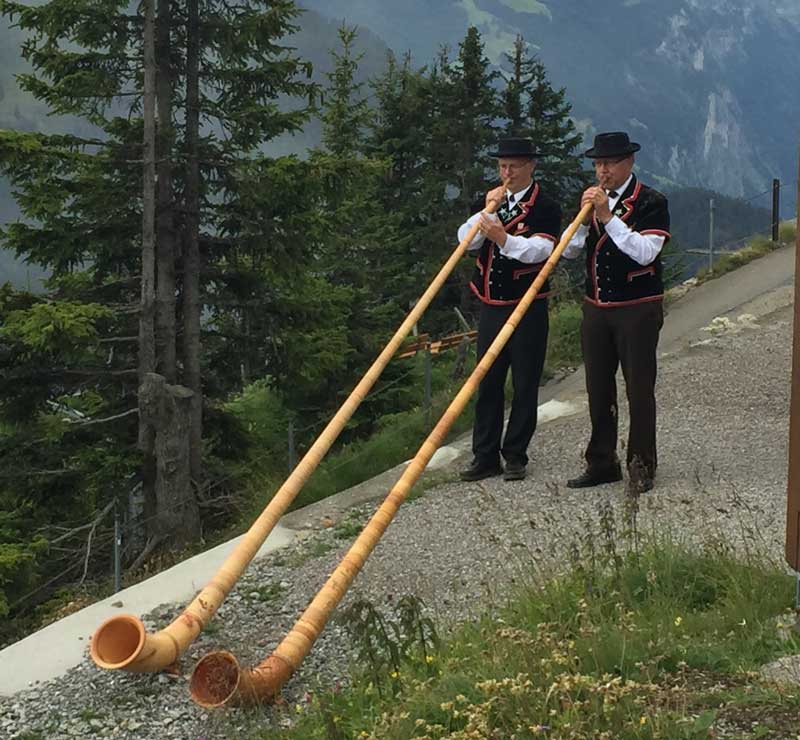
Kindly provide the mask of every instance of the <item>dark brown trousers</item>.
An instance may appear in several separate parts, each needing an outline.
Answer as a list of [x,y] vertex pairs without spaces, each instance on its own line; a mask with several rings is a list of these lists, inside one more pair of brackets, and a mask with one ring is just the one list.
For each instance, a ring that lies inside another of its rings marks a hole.
[[629,471],[636,464],[638,474],[654,477],[657,465],[655,384],[657,372],[656,350],[660,331],[663,324],[663,309],[661,300],[631,305],[614,307],[600,307],[584,302],[581,337],[592,430],[591,438],[585,453],[588,470],[601,473],[617,465],[618,411],[616,376],[617,369],[621,364],[628,399],[630,423],[626,460]]

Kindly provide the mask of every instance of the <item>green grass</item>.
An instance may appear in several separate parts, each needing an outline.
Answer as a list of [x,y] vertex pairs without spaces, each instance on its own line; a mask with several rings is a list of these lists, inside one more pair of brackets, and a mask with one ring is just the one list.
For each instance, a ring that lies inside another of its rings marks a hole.
[[578,301],[564,301],[551,304],[549,320],[549,332],[544,377],[551,377],[561,368],[579,366],[582,362],[582,358],[580,338],[580,329],[582,317],[582,303]]
[[[368,438],[343,445],[325,457],[292,504],[292,508],[299,508],[323,499],[371,478],[414,456],[420,446],[451,401],[461,381],[451,384],[434,398],[429,414],[419,407],[410,410],[384,416],[380,421],[375,432]],[[284,473],[260,468],[254,463],[251,468],[248,498],[250,502],[241,518],[243,522],[250,522],[265,505],[264,493],[277,491],[284,479]],[[473,399],[451,428],[447,440],[452,439],[471,428],[473,415]]]
[[782,243],[787,244],[795,241],[796,239],[797,221],[787,221],[780,222],[779,227],[779,239]]
[[761,235],[756,236],[752,239],[740,250],[720,255],[714,263],[711,272],[706,268],[701,268],[697,274],[698,282],[702,283],[730,272],[781,247],[795,240],[796,225],[792,222],[786,221],[779,225],[779,242],[773,242],[768,237]]
[[433,652],[414,653],[381,684],[365,666],[356,670],[349,689],[319,693],[305,708],[276,708],[276,719],[294,716],[292,729],[255,732],[254,739],[373,738],[377,740],[497,738],[706,738],[718,723],[737,729],[730,737],[793,737],[800,732],[800,689],[782,690],[760,681],[754,671],[774,657],[799,651],[798,635],[779,624],[793,621],[794,580],[776,566],[761,561],[737,559],[717,546],[694,552],[672,541],[661,541],[592,558],[576,557],[572,569],[560,578],[520,590],[495,614],[459,628],[449,641]]
[[366,516],[355,510],[351,510],[343,519],[336,523],[333,529],[333,536],[337,539],[353,539],[360,533],[364,526],[366,521]]

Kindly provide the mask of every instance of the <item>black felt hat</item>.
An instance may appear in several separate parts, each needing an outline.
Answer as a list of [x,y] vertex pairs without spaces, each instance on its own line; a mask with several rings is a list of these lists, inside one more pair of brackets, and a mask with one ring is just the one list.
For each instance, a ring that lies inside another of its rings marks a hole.
[[585,152],[585,156],[589,158],[621,157],[626,156],[640,150],[640,144],[630,141],[627,133],[623,132],[609,132],[597,134],[594,140],[594,146]]
[[502,158],[525,157],[534,158],[538,156],[532,141],[526,138],[506,138],[498,141],[498,145],[496,151],[490,152],[489,156],[496,158]]

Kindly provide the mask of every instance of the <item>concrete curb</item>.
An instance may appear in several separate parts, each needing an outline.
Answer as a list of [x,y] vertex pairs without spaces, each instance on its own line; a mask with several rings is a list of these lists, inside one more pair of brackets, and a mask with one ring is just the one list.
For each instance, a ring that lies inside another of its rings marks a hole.
[[[9,696],[36,683],[61,676],[82,661],[94,630],[107,618],[128,612],[141,617],[164,603],[188,603],[210,579],[230,552],[240,540],[241,536],[192,557],[150,578],[57,621],[0,651],[0,695]],[[295,532],[278,524],[259,551],[257,557],[290,544],[295,539]]]

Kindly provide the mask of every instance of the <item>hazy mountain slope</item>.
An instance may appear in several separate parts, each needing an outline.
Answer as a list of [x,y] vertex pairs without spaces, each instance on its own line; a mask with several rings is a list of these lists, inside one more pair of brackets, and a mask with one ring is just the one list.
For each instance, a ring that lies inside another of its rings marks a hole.
[[588,0],[412,0],[398,4],[380,0],[302,0],[309,8],[371,28],[396,49],[410,48],[419,59],[428,61],[442,44],[456,44],[470,23],[479,26],[490,57],[498,63],[518,31],[538,51],[554,83],[566,87],[576,116],[588,139],[598,130],[626,127],[643,145],[641,165],[679,184],[706,187],[734,196],[747,196],[766,188],[774,176],[788,182],[795,179],[797,116],[800,105],[796,51],[800,38],[800,4],[795,0],[610,0],[601,4]]

